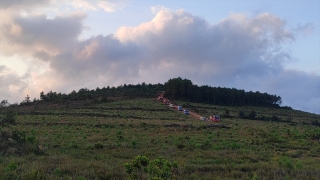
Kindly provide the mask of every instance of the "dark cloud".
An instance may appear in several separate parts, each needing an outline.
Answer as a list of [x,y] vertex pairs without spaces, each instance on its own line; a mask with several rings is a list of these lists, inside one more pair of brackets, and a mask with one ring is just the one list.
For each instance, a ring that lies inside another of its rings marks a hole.
[[80,42],[69,51],[61,53],[56,56],[52,57],[50,61],[52,68],[59,72],[63,73],[65,78],[72,79],[80,79],[84,77],[93,77],[99,75],[105,76],[106,75],[113,76],[116,78],[131,76],[135,78],[138,74],[139,65],[143,54],[140,49],[136,44],[132,43],[123,44],[116,38],[112,35],[107,36],[100,36],[94,37],[84,41]]
[[3,33],[3,39],[6,43],[16,47],[19,51],[24,52],[30,52],[39,53],[35,51],[45,51],[54,54],[56,54],[66,50],[68,52],[69,47],[73,47],[77,41],[77,39],[83,28],[82,21],[85,17],[85,14],[81,13],[77,13],[67,16],[59,16],[52,19],[48,19],[45,15],[33,16],[29,16],[25,17],[17,16],[14,18],[12,23],[7,23],[2,25]]

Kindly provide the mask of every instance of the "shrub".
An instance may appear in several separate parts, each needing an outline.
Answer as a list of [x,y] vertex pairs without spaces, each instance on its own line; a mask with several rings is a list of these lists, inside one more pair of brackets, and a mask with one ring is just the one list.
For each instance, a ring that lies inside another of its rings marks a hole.
[[274,114],[271,118],[271,121],[281,122],[281,118],[275,115]]
[[241,145],[235,142],[234,142],[230,144],[229,147],[234,150],[242,148],[241,147]]
[[26,174],[24,178],[30,180],[28,179],[32,180],[30,179],[35,180],[39,180],[46,179],[45,176],[45,174],[40,170],[32,170]]
[[103,145],[101,141],[98,141],[98,142],[94,144],[95,149],[103,149],[104,146]]
[[312,138],[310,139],[316,140],[320,139],[320,129],[315,129],[311,131],[309,131],[308,136]]
[[116,137],[119,139],[117,140],[121,140],[125,138],[122,136],[122,131],[118,131],[116,134]]
[[148,179],[163,179],[167,180],[168,179],[172,179],[172,178],[177,167],[178,167],[176,162],[171,162],[167,160],[163,159],[165,158],[161,156],[160,157],[152,161],[151,161],[145,156],[137,155],[139,156],[134,157],[134,158],[131,163],[125,163],[126,172],[130,177],[132,179],[147,179],[148,176]]
[[282,156],[284,157],[280,157],[278,161],[279,165],[289,169],[294,169],[294,167],[293,163],[292,163],[290,158],[286,156]]
[[273,132],[272,134],[271,132],[267,138],[266,142],[273,143],[284,143],[286,140],[283,138],[277,133]]
[[131,143],[133,147],[136,147],[137,145],[138,144],[134,141],[131,142]]
[[174,175],[174,170],[178,167],[176,162],[170,162],[167,160],[165,160],[163,156],[160,157],[150,162],[149,166],[148,167],[148,172],[152,177],[152,179],[172,179],[173,173]]
[[320,124],[319,120],[313,120],[312,119],[311,124],[315,126],[320,126]]
[[299,160],[298,160],[295,165],[295,168],[298,169],[302,169],[303,167],[303,165],[301,161]]
[[13,131],[12,134],[12,138],[19,143],[23,143],[26,142],[26,136],[24,131]]
[[11,162],[5,167],[5,171],[13,171],[17,169],[18,165],[12,162]]
[[251,111],[249,115],[248,114],[249,119],[253,119],[251,120],[255,119],[256,115],[257,115],[255,111]]
[[10,109],[9,110],[5,112],[5,114],[4,118],[0,121],[0,125],[3,126],[7,124],[15,124],[16,122],[16,112],[14,110]]
[[84,177],[80,176],[76,178],[78,179],[76,180],[88,180]]
[[144,128],[148,127],[146,126],[148,125],[144,122],[140,123],[140,126]]
[[238,114],[240,118],[244,118],[245,116],[245,115],[244,111],[239,111]]
[[195,146],[195,148],[199,149],[200,148],[203,146],[199,143],[196,143]]
[[226,108],[224,115],[227,119],[228,118],[230,117],[230,111],[227,109]]
[[184,144],[180,143],[179,143],[175,146],[179,149],[182,149],[186,146]]
[[131,163],[125,163],[126,173],[133,179],[142,179],[143,175],[147,172],[148,168],[147,167],[149,164],[150,160],[145,156],[137,155],[139,156],[134,157],[134,158]]
[[30,136],[26,138],[26,141],[32,144],[35,144],[36,141],[36,137],[34,136]]
[[63,174],[60,168],[58,167],[59,168],[55,168],[53,172],[55,175],[61,177]]

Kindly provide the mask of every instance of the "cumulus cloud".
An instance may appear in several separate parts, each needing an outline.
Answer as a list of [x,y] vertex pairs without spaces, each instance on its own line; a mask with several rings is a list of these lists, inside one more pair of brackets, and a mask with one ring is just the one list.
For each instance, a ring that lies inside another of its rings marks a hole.
[[82,13],[76,13],[66,16],[58,16],[53,19],[48,19],[45,15],[41,15],[24,17],[18,16],[14,17],[12,22],[8,23],[5,23],[1,25],[2,32],[0,33],[0,37],[2,40],[0,44],[1,52],[5,54],[16,54],[17,52],[22,53],[37,53],[38,51],[45,52],[49,54],[56,54],[65,49],[71,46],[73,46],[76,41],[78,36],[81,32],[83,27],[81,22],[86,15]]
[[[286,22],[275,15],[265,13],[252,17],[241,14],[232,14],[216,24],[210,24],[204,19],[184,11],[180,10],[174,12],[167,9],[159,8],[154,18],[135,27],[122,27],[114,34],[105,36],[99,35],[83,40],[76,39],[84,28],[82,22],[86,15],[77,13],[48,19],[45,15],[23,16],[15,16],[10,23],[4,23],[0,31],[1,45],[0,53],[10,55],[15,54],[29,56],[39,60],[47,65],[44,73],[29,73],[29,86],[19,84],[28,91],[48,91],[69,92],[83,87],[94,88],[103,86],[145,82],[150,83],[164,82],[170,78],[179,76],[190,79],[200,85],[207,84],[213,86],[233,87],[242,89],[273,93],[282,96],[284,104],[307,111],[319,113],[319,75],[313,75],[302,72],[284,69],[284,65],[293,58],[290,53],[285,51],[283,47],[286,43],[295,42],[296,32],[286,29]],[[82,7],[87,1],[76,1],[83,3]]]

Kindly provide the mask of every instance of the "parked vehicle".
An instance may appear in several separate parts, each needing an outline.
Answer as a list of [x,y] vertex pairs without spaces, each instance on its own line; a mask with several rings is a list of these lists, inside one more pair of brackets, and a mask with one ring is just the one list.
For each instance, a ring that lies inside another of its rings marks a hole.
[[189,111],[188,110],[184,110],[184,114],[189,115]]
[[182,111],[183,110],[182,106],[178,106],[178,111]]
[[212,115],[214,116],[209,116],[209,120],[213,121],[214,122],[220,122],[221,120],[219,115]]

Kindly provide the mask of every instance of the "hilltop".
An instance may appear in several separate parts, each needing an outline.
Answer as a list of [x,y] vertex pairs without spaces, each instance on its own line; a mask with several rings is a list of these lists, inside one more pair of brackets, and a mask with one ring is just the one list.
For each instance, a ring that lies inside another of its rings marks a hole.
[[[153,177],[169,177],[173,179],[300,179],[320,179],[319,157],[320,145],[319,115],[303,112],[280,106],[281,97],[264,93],[251,93],[240,90],[223,88],[216,88],[204,86],[198,87],[186,80],[178,78],[169,80],[166,84],[153,84],[124,85],[117,87],[98,88],[94,90],[83,89],[69,94],[50,92],[46,94],[42,92],[40,99],[32,101],[27,98],[21,103],[0,108],[1,113],[0,154],[0,179],[129,179],[135,172],[139,172],[142,180]],[[171,101],[205,117],[212,115],[221,115],[222,122],[202,121],[194,117],[175,110],[155,100],[158,91],[165,91],[165,95]],[[130,172],[130,164],[138,161],[147,163],[149,168],[155,167],[154,163],[163,161],[162,156],[171,165],[169,169],[162,168],[157,166],[159,171],[164,172],[169,176],[155,175],[150,169],[145,172],[135,166]],[[221,96],[214,97],[205,95],[202,90],[219,90]],[[236,95],[233,100],[221,98],[240,92],[244,92],[245,98],[241,99]],[[267,97],[277,99],[267,101]],[[250,97],[256,97],[251,102]],[[197,95],[203,94],[202,98]]]
[[[115,87],[109,87],[109,86],[101,88],[97,87],[96,89],[90,90],[86,88],[82,88],[77,91],[73,90],[70,94],[64,94],[50,91],[46,93],[42,92],[40,94],[40,99],[34,98],[32,101],[28,95],[20,104],[16,103],[11,105],[27,105],[36,104],[40,102],[50,102],[61,103],[85,100],[99,102],[105,102],[120,97],[132,98],[135,97],[146,97],[153,98],[158,91],[165,92],[165,96],[171,99],[198,103],[202,103],[216,105],[241,106],[249,105],[254,106],[263,106],[279,108],[281,107],[282,100],[280,96],[268,94],[269,93],[254,92],[250,91],[248,92],[234,88],[227,88],[206,86],[200,86],[193,84],[191,80],[179,78],[169,79],[165,84],[148,84],[144,83],[135,85],[131,84],[126,84]],[[0,104],[5,107],[8,101],[4,100]],[[292,109],[289,107],[283,107],[286,108]]]

